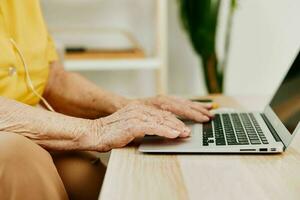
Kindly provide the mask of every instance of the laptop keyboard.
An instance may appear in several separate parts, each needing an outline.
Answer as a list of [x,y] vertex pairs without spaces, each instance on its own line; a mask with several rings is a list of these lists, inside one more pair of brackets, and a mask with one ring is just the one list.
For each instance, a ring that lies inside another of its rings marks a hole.
[[214,119],[212,121],[203,124],[203,145],[207,147],[210,143],[214,143],[218,146],[227,145],[247,145],[268,144],[267,138],[265,136],[262,130],[257,121],[252,113],[233,113],[229,114],[216,114]]

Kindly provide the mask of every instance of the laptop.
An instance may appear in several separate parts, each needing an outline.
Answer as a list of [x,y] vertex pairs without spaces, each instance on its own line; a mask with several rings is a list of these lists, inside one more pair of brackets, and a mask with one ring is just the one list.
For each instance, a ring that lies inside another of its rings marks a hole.
[[299,52],[273,97],[262,113],[250,112],[224,112],[216,113],[214,119],[209,122],[204,124],[189,122],[185,123],[192,129],[191,137],[187,138],[169,139],[156,136],[148,136],[144,137],[138,151],[152,153],[274,153],[283,152],[290,144],[296,133],[300,131],[300,52]]

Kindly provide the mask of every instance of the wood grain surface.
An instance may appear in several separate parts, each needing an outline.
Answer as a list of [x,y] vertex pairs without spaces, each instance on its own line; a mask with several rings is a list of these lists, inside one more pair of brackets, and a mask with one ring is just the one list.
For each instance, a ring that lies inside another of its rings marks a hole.
[[[300,199],[300,137],[298,133],[288,150],[281,154],[269,155],[259,154],[261,155],[249,154],[178,154],[144,154],[137,151],[138,141],[126,148],[113,150],[109,162],[103,186],[99,199],[104,200],[117,200],[122,199],[139,200],[143,199],[148,200],[163,200],[190,199],[194,200],[203,199],[216,200],[214,199],[235,200],[251,199],[274,200],[280,199],[295,200]],[[244,109],[232,98],[221,96],[213,96],[214,100],[222,106]]]

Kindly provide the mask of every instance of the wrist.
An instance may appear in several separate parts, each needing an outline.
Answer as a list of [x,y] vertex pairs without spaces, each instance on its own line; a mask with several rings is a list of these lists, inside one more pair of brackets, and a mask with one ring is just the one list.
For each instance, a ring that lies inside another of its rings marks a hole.
[[93,134],[96,133],[94,122],[94,120],[84,119],[84,120],[81,124],[77,124],[77,128],[79,126],[81,127],[77,129],[74,134],[74,140],[76,141],[77,145],[77,150],[87,151],[91,151],[94,150],[94,146],[93,144],[94,138]]
[[82,133],[79,140],[81,150],[90,151],[97,151],[102,152],[100,151],[105,151],[106,148],[102,135],[104,123],[102,119],[105,119],[104,118],[93,120],[87,120],[86,123],[86,132]]

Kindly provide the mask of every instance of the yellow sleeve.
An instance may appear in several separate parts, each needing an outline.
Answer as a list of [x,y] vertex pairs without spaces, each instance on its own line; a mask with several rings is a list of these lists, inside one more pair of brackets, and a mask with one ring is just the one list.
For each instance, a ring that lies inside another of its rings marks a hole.
[[58,56],[54,42],[51,36],[49,35],[48,36],[47,54],[47,58],[49,62],[57,61],[58,60]]

